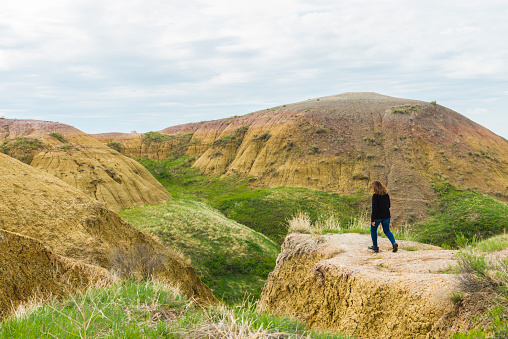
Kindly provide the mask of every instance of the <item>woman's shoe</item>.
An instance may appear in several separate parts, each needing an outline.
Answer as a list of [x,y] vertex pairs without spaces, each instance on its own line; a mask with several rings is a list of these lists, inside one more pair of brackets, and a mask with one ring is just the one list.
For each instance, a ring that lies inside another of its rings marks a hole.
[[379,247],[369,246],[368,245],[368,249],[370,249],[377,253],[379,252]]
[[399,244],[395,243],[391,245],[393,246],[392,252],[397,252],[398,250],[398,245]]

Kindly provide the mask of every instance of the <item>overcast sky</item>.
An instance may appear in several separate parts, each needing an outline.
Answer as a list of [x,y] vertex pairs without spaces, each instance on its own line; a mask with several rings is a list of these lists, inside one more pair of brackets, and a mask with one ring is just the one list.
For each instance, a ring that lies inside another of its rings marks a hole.
[[388,0],[329,0],[118,0],[98,1],[76,0],[7,0],[0,2],[0,116],[57,121],[69,124],[89,133],[116,131],[151,131],[182,123],[210,120],[245,114],[266,108],[344,92],[376,92],[391,96],[437,102],[466,116],[508,139],[508,1]]

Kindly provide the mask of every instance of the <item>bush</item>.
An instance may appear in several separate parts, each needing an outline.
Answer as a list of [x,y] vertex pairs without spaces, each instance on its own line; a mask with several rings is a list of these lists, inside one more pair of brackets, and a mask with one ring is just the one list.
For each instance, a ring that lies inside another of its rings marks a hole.
[[63,143],[67,143],[69,141],[63,137],[62,134],[55,132],[51,132],[53,133],[49,133],[50,136],[55,138],[61,142]]
[[252,137],[252,141],[267,141],[271,136],[271,134],[267,132],[265,132],[253,138]]
[[393,114],[409,114],[413,112],[417,112],[421,109],[420,105],[416,104],[415,105],[405,104],[406,105],[396,106],[392,107],[391,109]]
[[121,153],[122,146],[121,143],[117,142],[109,142],[108,144],[107,142],[107,146],[117,151],[117,152]]
[[151,247],[146,244],[136,243],[129,250],[122,247],[113,248],[110,252],[110,258],[111,270],[119,275],[122,279],[133,279],[137,281],[148,281],[156,271],[162,269],[164,266],[164,255],[155,252]]
[[46,146],[43,142],[38,139],[31,139],[23,137],[19,137],[14,140],[6,139],[0,146],[0,152],[1,152],[17,159],[25,163],[30,164],[33,159],[33,155],[38,151],[45,148]]

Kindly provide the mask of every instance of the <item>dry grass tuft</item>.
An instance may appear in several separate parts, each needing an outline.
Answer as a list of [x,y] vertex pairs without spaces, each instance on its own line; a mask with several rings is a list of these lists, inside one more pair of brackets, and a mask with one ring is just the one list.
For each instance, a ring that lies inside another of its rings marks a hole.
[[[221,338],[248,339],[256,339],[267,338],[271,339],[280,338],[309,338],[311,337],[293,333],[279,332],[266,328],[263,324],[255,326],[253,317],[241,312],[239,314],[232,309],[223,307],[205,309],[200,323],[186,333],[185,338],[210,338],[217,339]],[[243,305],[237,308],[246,310],[251,307]]]
[[333,214],[324,219],[319,219],[314,222],[312,222],[309,215],[303,212],[299,212],[288,220],[288,232],[292,232],[312,234],[320,234],[330,232],[335,233],[339,233],[347,231],[354,232],[365,232],[370,230],[370,220],[367,213],[363,213],[355,217],[351,218],[349,222],[342,226],[340,222]]
[[506,259],[503,259],[495,255],[487,257],[483,254],[472,251],[466,251],[457,254],[457,265],[458,277],[461,291],[468,292],[492,292],[496,291],[500,288],[505,288],[508,284],[508,263]]
[[134,279],[137,281],[148,281],[156,271],[164,268],[164,255],[156,252],[148,244],[137,243],[130,248],[132,249],[127,249],[120,247],[115,248],[110,251],[110,256],[111,270],[121,278],[126,279]]

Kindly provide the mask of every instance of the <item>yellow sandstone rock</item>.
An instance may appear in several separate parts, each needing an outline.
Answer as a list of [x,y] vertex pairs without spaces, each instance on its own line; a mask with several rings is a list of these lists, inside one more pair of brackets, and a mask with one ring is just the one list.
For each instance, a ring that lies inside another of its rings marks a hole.
[[[371,244],[370,235],[352,234],[342,234],[315,236],[303,234],[291,234],[286,237],[275,269],[270,275],[263,289],[258,308],[280,314],[295,316],[306,321],[310,327],[331,329],[360,338],[447,338],[453,324],[455,332],[471,327],[471,314],[462,312],[450,300],[452,293],[457,290],[457,280],[453,273],[447,274],[445,269],[455,262],[452,257],[456,251],[443,250],[437,247],[399,240],[399,251],[393,254],[389,241],[383,237],[379,239],[380,253],[375,253],[367,248]],[[406,251],[403,247],[412,247],[412,251]]]
[[10,315],[22,304],[34,300],[65,295],[69,293],[78,292],[89,287],[108,285],[112,280],[110,273],[104,268],[86,264],[55,254],[35,239],[0,229],[0,320]]
[[[43,170],[59,178],[82,191],[88,196],[106,204],[111,209],[118,210],[133,206],[162,203],[172,198],[164,188],[146,169],[133,159],[128,158],[98,141],[94,138],[70,126],[52,122],[3,119],[0,123],[0,141],[6,143],[6,153],[19,159],[24,160],[32,166]],[[25,140],[37,140],[42,143],[44,147],[35,147],[28,145],[15,145],[20,139]]]

